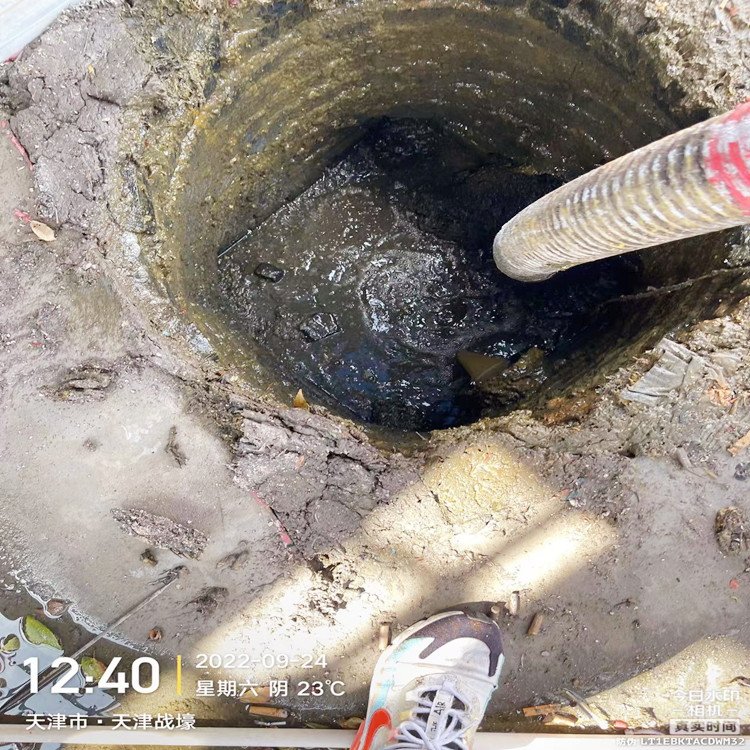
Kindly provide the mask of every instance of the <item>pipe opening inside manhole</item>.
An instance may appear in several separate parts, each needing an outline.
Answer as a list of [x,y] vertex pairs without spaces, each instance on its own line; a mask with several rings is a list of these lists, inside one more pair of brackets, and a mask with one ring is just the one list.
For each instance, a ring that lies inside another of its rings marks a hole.
[[178,189],[162,216],[173,261],[168,281],[225,364],[241,367],[259,386],[287,399],[297,388],[346,417],[401,429],[432,429],[462,424],[591,383],[665,332],[714,311],[738,279],[717,272],[731,264],[733,232],[686,241],[655,254],[649,251],[580,267],[537,285],[512,281],[498,272],[492,260],[492,238],[502,224],[525,206],[571,178],[688,124],[689,118],[674,113],[637,41],[603,36],[597,18],[570,15],[556,3],[509,8],[490,4],[382,6],[368,4],[312,15],[281,6],[275,16],[246,19],[256,30],[237,46],[210,86],[208,104],[183,151]]

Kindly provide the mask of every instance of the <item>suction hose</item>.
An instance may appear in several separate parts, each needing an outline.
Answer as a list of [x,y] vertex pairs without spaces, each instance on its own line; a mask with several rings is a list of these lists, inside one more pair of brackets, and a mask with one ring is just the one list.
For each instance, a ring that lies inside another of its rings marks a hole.
[[750,101],[731,111],[685,129],[606,164],[566,184],[527,207],[504,225],[494,239],[494,259],[499,269],[508,276],[522,281],[540,281],[573,266],[750,222]]

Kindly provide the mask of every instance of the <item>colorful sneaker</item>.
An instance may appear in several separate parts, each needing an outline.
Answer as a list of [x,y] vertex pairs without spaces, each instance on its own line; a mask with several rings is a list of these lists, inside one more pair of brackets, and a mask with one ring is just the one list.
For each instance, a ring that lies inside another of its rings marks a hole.
[[454,611],[435,615],[414,625],[401,634],[379,659],[372,680],[367,716],[350,750],[468,750],[493,692],[497,686],[504,658],[498,624],[483,616]]

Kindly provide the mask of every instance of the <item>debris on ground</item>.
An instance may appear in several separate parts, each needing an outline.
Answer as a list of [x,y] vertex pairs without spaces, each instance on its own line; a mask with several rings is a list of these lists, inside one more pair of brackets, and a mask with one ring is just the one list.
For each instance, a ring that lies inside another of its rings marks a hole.
[[238,700],[245,705],[245,710],[251,715],[267,717],[278,719],[285,719],[289,716],[287,710],[273,705],[269,705],[272,701],[271,690],[270,686],[258,686],[254,685],[247,688],[239,695]]
[[609,610],[609,615],[614,615],[617,610],[623,607],[634,607],[635,609],[639,609],[633,599],[628,597],[628,598],[617,603]]
[[114,381],[114,373],[110,368],[93,365],[85,365],[71,370],[59,381],[55,391],[57,398],[64,400],[75,400],[93,395],[100,395],[107,391]]
[[254,274],[259,277],[275,283],[279,282],[284,276],[284,270],[270,263],[264,262],[260,262],[254,270]]
[[531,636],[535,636],[539,634],[543,626],[544,620],[544,614],[540,612],[534,613],[534,615],[527,630],[527,635]]
[[148,640],[153,641],[160,641],[163,637],[163,633],[161,629],[157,627],[153,627],[148,633]]
[[739,463],[735,466],[734,478],[740,481],[746,481],[750,473],[750,462],[745,462]]
[[725,384],[718,383],[714,383],[706,389],[706,396],[711,403],[722,408],[728,408],[734,403],[735,399],[734,391]]
[[288,712],[286,709],[270,706],[249,704],[246,706],[246,710],[249,714],[261,716],[271,717],[281,719],[286,719],[288,716]]
[[110,512],[122,529],[131,536],[137,536],[144,539],[153,546],[169,550],[179,556],[194,559],[198,559],[203,552],[208,542],[207,535],[193,527],[189,527],[171,519],[153,514],[145,510],[133,509],[114,509]]
[[634,383],[623,389],[620,394],[624,400],[637,402],[647,405],[654,405],[665,399],[675,390],[689,386],[705,369],[705,360],[686,347],[664,337],[654,350],[660,356],[654,365]]
[[738,555],[748,548],[748,521],[742,510],[733,506],[729,506],[720,510],[716,515],[714,527],[717,543],[723,553],[729,555]]
[[103,676],[106,670],[106,665],[99,660],[93,657],[83,657],[80,663],[81,671],[84,676],[91,679],[94,682],[98,682]]
[[0,652],[7,654],[13,653],[19,650],[21,645],[20,640],[17,635],[7,635],[0,643]]
[[580,394],[564,397],[557,397],[547,400],[546,410],[542,418],[543,423],[547,426],[552,427],[581,421],[591,413],[597,401],[598,397],[595,391],[590,390]]
[[62,650],[60,642],[55,634],[45,625],[40,622],[34,617],[29,615],[23,618],[22,627],[22,631],[24,636],[29,643],[33,645],[43,645]]
[[357,730],[364,723],[364,719],[360,717],[348,717],[346,718],[337,720],[336,722],[340,728],[350,730]]
[[508,613],[512,616],[518,615],[520,608],[520,591],[513,591],[509,599],[508,606]]
[[555,712],[559,709],[563,707],[561,703],[551,703],[547,704],[543,704],[531,706],[526,706],[521,709],[524,716],[528,718],[534,717],[545,716],[549,715]]
[[203,590],[199,596],[189,603],[195,605],[197,612],[202,615],[207,616],[213,614],[218,608],[227,598],[229,593],[227,589],[222,587],[210,587]]
[[178,466],[183,467],[188,461],[187,455],[183,451],[177,438],[177,427],[173,425],[170,429],[168,439],[164,450],[169,454],[173,456]]
[[5,132],[11,143],[16,150],[21,156],[29,170],[33,172],[34,170],[34,166],[25,147],[21,143],[15,133],[11,130],[9,122],[6,120],[0,120],[0,130]]
[[42,222],[35,220],[31,220],[29,223],[30,228],[37,238],[45,242],[50,242],[54,241],[56,236],[54,230],[50,227]]
[[339,331],[338,323],[336,318],[333,314],[325,312],[320,312],[315,314],[305,323],[300,328],[303,334],[312,342],[318,341],[333,335]]
[[44,604],[45,614],[52,618],[60,617],[68,611],[69,607],[69,602],[58,599],[51,599]]
[[227,555],[218,561],[215,567],[220,570],[225,569],[236,570],[242,568],[250,560],[250,552],[247,548],[247,542],[240,542],[240,546],[239,549]]
[[140,558],[143,563],[149,566],[154,567],[159,563],[154,553],[151,549],[147,549],[141,554]]
[[675,458],[681,467],[686,470],[691,470],[693,466],[688,453],[684,448],[680,447],[675,450]]
[[381,623],[379,628],[378,641],[378,646],[380,651],[384,651],[391,643],[392,632],[390,623]]
[[747,432],[728,447],[728,452],[733,456],[737,456],[750,446],[750,430]]
[[576,692],[570,689],[565,689],[565,692],[572,701],[572,705],[580,708],[597,726],[604,731],[608,730],[609,726],[608,721],[596,710],[580,695]]
[[555,712],[544,716],[542,724],[554,726],[564,726],[571,727],[577,725],[578,719],[574,714],[559,712]]
[[302,409],[309,410],[310,406],[305,397],[302,389],[299,389],[295,395],[293,401],[293,407]]

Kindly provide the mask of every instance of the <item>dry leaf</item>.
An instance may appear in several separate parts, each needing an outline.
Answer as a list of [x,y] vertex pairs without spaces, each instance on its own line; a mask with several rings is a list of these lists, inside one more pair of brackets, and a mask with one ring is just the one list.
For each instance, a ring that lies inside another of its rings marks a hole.
[[80,661],[81,671],[84,676],[90,678],[91,681],[98,683],[102,678],[106,670],[106,666],[104,663],[93,657],[85,657]]
[[22,624],[22,632],[27,641],[33,645],[44,645],[62,651],[62,647],[59,641],[53,632],[45,625],[40,622],[31,615],[24,617]]
[[295,396],[293,400],[293,408],[300,408],[308,410],[310,409],[309,403],[305,399],[302,389],[299,389]]
[[725,408],[731,406],[734,400],[733,392],[728,386],[724,386],[717,383],[709,387],[706,392],[708,399],[713,404]]
[[21,645],[20,640],[15,634],[10,634],[0,641],[0,652],[8,654],[13,653],[19,650]]
[[750,446],[750,430],[745,435],[736,440],[733,444],[729,446],[728,451],[732,456],[736,456]]
[[55,238],[55,233],[53,229],[45,224],[36,220],[32,220],[29,225],[36,236],[41,240],[47,242],[52,242]]

